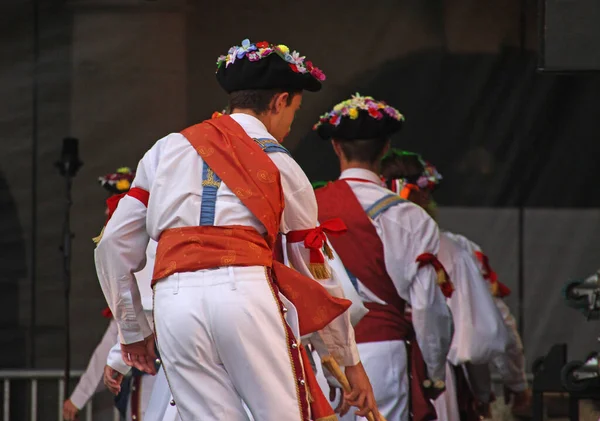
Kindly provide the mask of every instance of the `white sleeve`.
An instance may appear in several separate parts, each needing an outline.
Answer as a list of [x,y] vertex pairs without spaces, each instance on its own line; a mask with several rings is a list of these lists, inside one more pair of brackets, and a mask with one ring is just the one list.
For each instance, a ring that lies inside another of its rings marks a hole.
[[495,298],[494,300],[503,317],[509,336],[509,342],[508,347],[505,353],[497,356],[492,360],[493,365],[495,366],[499,373],[505,386],[514,392],[520,392],[525,390],[529,387],[528,384],[525,371],[525,358],[521,339],[517,329],[517,324],[508,307],[503,300],[499,298]]
[[[100,284],[108,304],[119,326],[120,341],[125,344],[136,343],[153,333],[144,314],[139,289],[134,274],[143,268],[146,260],[146,254],[149,238],[146,228],[147,205],[136,198],[127,195],[121,199],[117,208],[104,229],[102,237],[95,250],[95,259],[97,272]],[[148,151],[138,166],[132,188],[137,187],[149,193],[152,185],[152,177],[155,172],[156,156],[157,152],[152,149]]]
[[132,368],[123,361],[121,351],[120,343],[118,340],[111,348],[108,355],[107,359],[106,364],[123,375],[127,375]]
[[448,272],[456,290],[447,301],[452,314],[455,329],[448,359],[453,365],[460,365],[469,362],[473,364],[488,364],[494,356],[504,353],[508,345],[508,335],[501,315],[494,302],[486,281],[481,275],[474,257],[466,250],[455,245],[442,234],[439,257]]
[[80,410],[85,406],[88,401],[97,390],[102,388],[103,384],[102,380],[107,356],[112,345],[117,340],[118,334],[118,329],[115,320],[111,319],[110,323],[101,340],[95,349],[88,363],[86,370],[81,377],[70,398],[73,404]]
[[391,207],[376,218],[376,224],[384,245],[384,258],[387,271],[393,281],[400,296],[412,306],[412,321],[418,343],[426,364],[429,378],[435,381],[445,379],[445,364],[452,337],[452,318],[444,297],[437,283],[437,273],[430,264],[419,269],[416,258],[423,253],[437,254],[439,246],[439,231],[436,223],[418,206],[410,204],[411,206],[399,205]]
[[[285,204],[280,231],[285,234],[291,231],[313,229],[318,225],[317,203],[312,186],[303,171],[291,157],[284,153],[273,153],[269,155],[280,171]],[[357,364],[360,360],[350,319],[349,312],[345,312],[320,331],[318,333],[330,354],[343,366],[352,366]],[[286,242],[286,252],[291,266],[300,273],[314,280],[309,268],[310,259],[309,252],[302,242],[294,243]],[[332,296],[344,298],[344,292],[340,284],[331,278],[317,280]],[[325,257],[325,265],[329,268],[328,262]]]
[[369,312],[352,283],[340,258],[331,244],[332,243],[328,243],[334,256],[333,260],[329,261],[332,277],[342,288],[346,299],[350,300],[353,303],[348,311],[350,314],[350,319],[352,326],[356,326],[361,319]]

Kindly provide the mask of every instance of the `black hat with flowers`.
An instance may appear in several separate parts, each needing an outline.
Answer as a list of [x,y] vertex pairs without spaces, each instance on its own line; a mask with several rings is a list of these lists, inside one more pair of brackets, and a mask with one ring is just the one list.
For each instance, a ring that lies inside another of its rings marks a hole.
[[128,192],[130,190],[131,184],[135,177],[135,171],[133,171],[128,167],[120,167],[117,171],[98,178],[99,183],[108,191],[113,194],[119,194]]
[[226,55],[220,56],[217,61],[217,70],[216,74],[218,82],[227,93],[244,90],[280,89],[289,90],[304,90],[314,92],[319,91],[325,78],[325,74],[302,56],[296,51],[291,51],[286,45],[276,45],[266,42],[251,43],[248,39],[244,39],[241,46],[232,46]]
[[330,112],[323,114],[313,128],[323,140],[333,139],[344,141],[349,141],[363,139],[385,138],[400,130],[404,121],[404,116],[396,109],[383,102],[368,96],[362,96],[357,93],[350,98],[336,105]]

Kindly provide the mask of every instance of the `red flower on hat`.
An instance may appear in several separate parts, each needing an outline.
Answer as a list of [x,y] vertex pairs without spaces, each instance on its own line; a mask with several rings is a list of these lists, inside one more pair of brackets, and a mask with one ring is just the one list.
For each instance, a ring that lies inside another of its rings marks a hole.
[[336,114],[337,115],[334,115],[329,119],[329,123],[332,125],[338,125],[340,120],[340,116]]
[[289,64],[289,66],[295,73],[299,73],[299,71],[298,67],[294,64]]
[[370,116],[377,119],[381,119],[383,116],[381,112],[376,109],[372,108],[369,108],[368,113],[369,111]]
[[269,47],[269,43],[264,41],[263,42],[255,43],[256,47],[261,48],[265,48]]
[[307,61],[305,62],[305,66],[307,70],[307,71],[311,72],[312,71],[314,67],[312,62],[311,61]]

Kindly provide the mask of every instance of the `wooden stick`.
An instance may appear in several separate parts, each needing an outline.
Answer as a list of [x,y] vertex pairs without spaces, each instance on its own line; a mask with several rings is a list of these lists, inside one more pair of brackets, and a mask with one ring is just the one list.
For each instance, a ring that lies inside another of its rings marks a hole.
[[[350,393],[352,389],[345,374],[343,372],[337,362],[334,358],[330,356],[326,356],[321,359],[322,364],[336,379],[341,385],[345,393]],[[366,417],[368,421],[375,421],[374,413],[369,412]],[[387,421],[383,417],[382,418],[383,421]]]

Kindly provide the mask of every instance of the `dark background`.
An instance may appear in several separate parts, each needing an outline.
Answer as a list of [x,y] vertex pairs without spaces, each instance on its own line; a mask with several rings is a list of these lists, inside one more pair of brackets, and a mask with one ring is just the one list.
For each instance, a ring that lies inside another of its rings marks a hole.
[[85,164],[74,181],[73,232],[72,346],[74,368],[83,368],[107,324],[99,314],[105,303],[94,273],[92,240],[104,223],[104,192],[97,183],[97,177],[124,165],[133,166],[157,139],[206,118],[227,103],[214,77],[216,58],[244,38],[283,43],[307,56],[329,76],[321,93],[307,95],[286,144],[313,181],[335,179],[339,172],[330,145],[317,139],[310,129],[320,114],[355,92],[389,101],[407,117],[405,129],[393,139],[394,145],[423,153],[441,172],[445,178],[436,198],[442,206],[441,226],[466,234],[485,247],[502,279],[514,289],[509,303],[521,322],[530,363],[557,341],[568,342],[575,357],[585,355],[594,348],[596,327],[563,305],[559,291],[565,279],[590,275],[598,267],[600,223],[596,164],[600,151],[600,77],[596,74],[560,75],[537,72],[538,21],[536,1],[509,0],[382,0],[375,2],[330,0],[282,1],[105,0],[37,1],[3,0],[0,6],[0,202],[0,367],[62,368],[64,352],[63,303],[60,245],[64,202],[64,182],[52,164],[59,158],[62,138],[72,136],[80,138],[80,154]]

